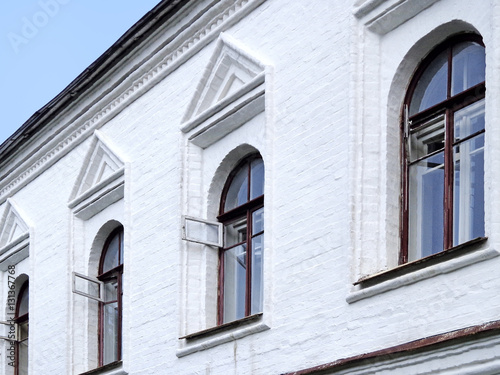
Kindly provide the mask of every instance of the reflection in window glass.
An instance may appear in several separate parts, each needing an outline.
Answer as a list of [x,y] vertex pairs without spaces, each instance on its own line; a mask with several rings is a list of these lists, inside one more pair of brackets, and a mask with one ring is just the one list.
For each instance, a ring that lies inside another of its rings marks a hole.
[[264,165],[262,159],[257,159],[251,162],[251,185],[250,200],[260,196],[264,194]]
[[103,273],[108,271],[116,267],[121,263],[119,257],[123,250],[123,246],[122,245],[123,241],[122,236],[122,232],[114,236],[109,243],[108,247],[107,247],[103,265]]
[[[453,239],[453,244],[456,245],[484,235],[484,132],[470,138],[455,145],[453,150],[454,170],[454,201],[453,214],[454,218]],[[460,133],[464,136],[472,135],[484,128],[484,100],[475,105],[464,108],[455,114],[455,128],[460,129]]]
[[263,290],[262,286],[263,274],[263,234],[262,234],[252,238],[252,256],[251,285],[251,314],[260,313],[263,309]]
[[444,229],[443,225],[444,199],[444,151],[422,160],[410,166],[409,174],[410,184],[410,210],[411,214],[410,218],[409,249],[410,249],[409,260],[414,260],[439,252],[443,250],[443,235]]
[[116,361],[118,358],[117,346],[118,338],[119,321],[118,306],[118,302],[108,304],[104,305],[103,310],[104,329],[103,332],[103,349],[102,347],[103,355],[103,365]]
[[225,203],[225,211],[228,211],[241,205],[248,201],[248,173],[247,169],[241,169],[234,177],[232,181],[231,185],[227,193]]
[[466,107],[461,110],[457,111],[454,115],[454,138],[455,142],[459,140],[474,134],[480,131],[485,129],[484,104],[484,99],[477,102],[470,106]]
[[417,113],[443,101],[447,98],[447,85],[448,69],[447,52],[445,51],[436,57],[427,69],[422,75],[417,84],[411,100],[410,109],[410,115]]
[[485,79],[485,56],[483,47],[476,43],[471,42],[467,42],[458,45],[453,48],[452,73],[452,95],[455,95],[484,81]]
[[225,226],[225,246],[230,247],[243,242],[246,242],[247,238],[247,223],[246,217],[240,219]]
[[444,149],[445,134],[444,121],[444,117],[437,118],[439,119],[434,119],[423,125],[418,127],[418,129],[411,132],[410,139],[410,146],[409,155],[412,162],[432,153]]
[[224,318],[223,323],[233,321],[245,317],[245,300],[246,278],[246,244],[237,246],[224,252]]

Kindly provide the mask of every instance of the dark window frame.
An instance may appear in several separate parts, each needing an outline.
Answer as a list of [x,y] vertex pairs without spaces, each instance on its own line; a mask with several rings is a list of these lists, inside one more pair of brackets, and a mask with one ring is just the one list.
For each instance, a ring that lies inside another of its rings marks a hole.
[[[485,129],[463,138],[456,142],[453,137],[455,112],[485,98],[486,86],[485,80],[455,95],[451,95],[453,69],[452,69],[453,47],[464,42],[473,42],[485,47],[481,36],[473,33],[465,33],[452,36],[434,48],[428,56],[423,59],[412,78],[405,96],[402,115],[401,130],[402,189],[401,200],[401,248],[399,256],[399,264],[404,264],[408,262],[409,246],[409,202],[410,198],[409,189],[409,168],[410,164],[406,145],[405,132],[415,129],[427,121],[442,115],[445,119],[444,129],[445,133],[444,160],[444,221],[443,248],[439,252],[446,251],[456,247],[453,242],[453,147],[485,132]],[[441,102],[407,117],[407,112],[419,81],[436,57],[447,50],[447,76],[446,99]],[[406,120],[409,124],[409,129],[406,129]],[[416,159],[411,162],[415,163],[420,159]]]
[[[245,294],[245,314],[244,319],[252,316],[251,309],[252,285],[251,287],[252,265],[252,239],[264,233],[264,230],[252,235],[252,214],[256,211],[264,207],[264,194],[253,199],[250,199],[251,189],[251,162],[262,158],[260,154],[256,153],[246,157],[232,170],[227,179],[222,191],[220,203],[218,221],[222,223],[224,227],[229,224],[239,219],[245,218],[247,225],[246,239],[242,242],[226,247],[226,246],[219,248],[219,264],[218,287],[217,325],[220,326],[232,322],[224,322],[224,252],[246,243],[246,271]],[[245,167],[247,168],[247,202],[225,212],[225,205],[227,195],[235,176]]]
[[[112,231],[107,238],[102,251],[99,263],[99,274],[96,279],[105,283],[117,279],[117,299],[112,301],[99,302],[99,311],[98,315],[99,319],[98,326],[98,348],[99,360],[98,365],[101,367],[109,364],[104,362],[104,306],[111,303],[117,303],[118,315],[118,329],[116,346],[117,354],[117,358],[110,363],[121,361],[122,357],[122,337],[123,293],[123,266],[122,251],[119,250],[123,248],[124,230],[122,226],[120,226]],[[118,235],[118,266],[104,272],[103,273],[104,261],[110,245],[112,241]],[[103,290],[103,299],[105,293]]]

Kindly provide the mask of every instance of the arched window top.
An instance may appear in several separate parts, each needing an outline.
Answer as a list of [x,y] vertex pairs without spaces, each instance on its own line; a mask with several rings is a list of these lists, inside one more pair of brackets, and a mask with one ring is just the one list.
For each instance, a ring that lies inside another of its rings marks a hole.
[[463,92],[485,81],[485,50],[480,36],[473,34],[465,34],[449,39],[435,49],[424,61],[415,76],[410,89],[409,112],[411,116],[446,101]]
[[123,226],[113,231],[106,241],[101,258],[100,268],[99,273],[103,274],[117,268],[118,267],[123,264]]
[[27,280],[22,286],[19,293],[17,303],[16,314],[16,318],[21,318],[27,315],[28,314],[29,304],[29,285]]
[[232,172],[223,191],[223,196],[221,202],[221,208],[220,213],[222,214],[239,207],[263,195],[264,191],[264,164],[260,155],[256,155],[246,159]]

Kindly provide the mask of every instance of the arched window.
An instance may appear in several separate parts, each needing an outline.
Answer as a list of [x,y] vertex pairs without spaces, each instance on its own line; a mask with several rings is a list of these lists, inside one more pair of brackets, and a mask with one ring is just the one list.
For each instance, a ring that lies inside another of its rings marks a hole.
[[403,128],[404,147],[402,252],[400,259],[401,263],[418,259],[443,251],[485,235],[484,224],[484,151],[485,123],[484,119],[485,75],[485,52],[482,40],[478,35],[464,34],[449,39],[437,47],[422,63],[414,75],[405,99],[405,112]]
[[103,301],[99,302],[99,365],[102,366],[117,361],[121,359],[122,343],[122,322],[123,268],[123,228],[121,227],[112,232],[106,241],[100,259],[98,279],[103,283]]
[[15,321],[17,328],[16,354],[15,367],[15,375],[28,375],[28,345],[29,323],[29,285],[27,280],[20,289],[17,300],[15,315]]
[[262,158],[258,154],[246,159],[236,167],[230,175],[223,190],[218,220],[224,225],[224,247],[220,248],[219,265],[219,309],[218,320],[219,324],[230,322],[262,311],[263,305],[263,264],[264,204],[264,166]]

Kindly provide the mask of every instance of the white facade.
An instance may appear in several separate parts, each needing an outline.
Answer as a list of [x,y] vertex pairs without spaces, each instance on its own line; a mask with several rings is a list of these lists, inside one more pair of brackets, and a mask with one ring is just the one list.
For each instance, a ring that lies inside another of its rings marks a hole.
[[[104,55],[106,59],[86,73],[0,147],[0,283],[0,298],[6,306],[0,320],[9,321],[10,270],[15,269],[15,291],[29,277],[29,374],[290,374],[500,374],[500,257],[500,222],[495,209],[500,203],[500,175],[495,174],[495,162],[500,156],[500,137],[499,82],[500,3],[493,1],[445,0],[360,0],[354,1],[202,0],[198,1],[163,1]],[[400,248],[401,148],[401,117],[405,93],[419,63],[438,44],[456,33],[473,32],[482,36],[486,53],[485,231],[487,239],[453,254],[417,264],[398,265]],[[224,184],[240,159],[259,151],[265,166],[265,227],[262,313],[217,329],[218,248],[183,240],[184,216],[216,222]],[[122,347],[121,360],[111,366],[98,368],[98,302],[73,292],[73,272],[95,278],[106,237],[121,224],[124,229]],[[9,340],[0,341],[0,374],[15,374],[9,358]]]

